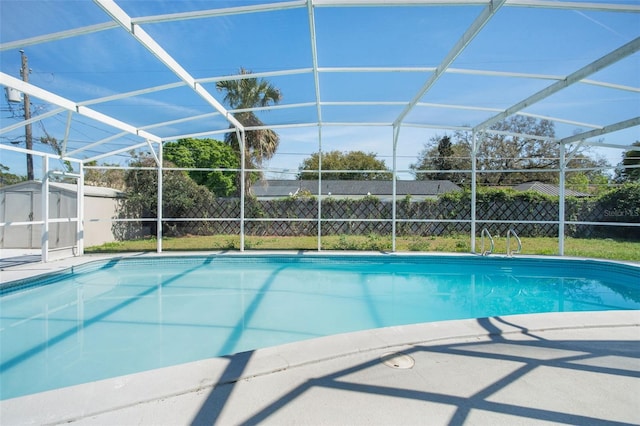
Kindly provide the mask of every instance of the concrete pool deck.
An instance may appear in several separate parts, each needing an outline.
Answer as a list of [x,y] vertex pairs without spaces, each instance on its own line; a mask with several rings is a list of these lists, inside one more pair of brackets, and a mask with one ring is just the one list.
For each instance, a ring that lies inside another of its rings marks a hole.
[[[640,424],[640,311],[593,312],[522,315],[408,325],[330,336],[89,383],[0,402],[0,425],[67,423],[113,425],[145,424],[215,424],[224,425],[247,424],[385,424],[473,425],[554,424]],[[28,274],[24,269],[63,269],[72,259],[48,264],[23,265],[10,271],[12,276]],[[2,281],[9,280],[3,270]]]

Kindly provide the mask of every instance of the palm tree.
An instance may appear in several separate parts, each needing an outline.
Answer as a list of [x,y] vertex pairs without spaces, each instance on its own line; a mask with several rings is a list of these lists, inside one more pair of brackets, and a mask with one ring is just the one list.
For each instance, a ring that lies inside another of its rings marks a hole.
[[[266,80],[248,77],[232,80],[219,81],[216,85],[217,89],[226,93],[224,99],[232,109],[241,111],[234,113],[235,118],[247,127],[263,126],[265,124],[252,112],[242,110],[266,106],[279,103],[282,96],[280,91]],[[279,146],[279,135],[270,129],[247,130],[245,137],[245,169],[261,168],[264,160],[272,158]],[[240,154],[240,145],[234,132],[229,132],[224,141],[234,148]],[[245,179],[245,191],[249,192],[252,174],[247,173]],[[250,71],[240,67],[240,75],[252,74]]]

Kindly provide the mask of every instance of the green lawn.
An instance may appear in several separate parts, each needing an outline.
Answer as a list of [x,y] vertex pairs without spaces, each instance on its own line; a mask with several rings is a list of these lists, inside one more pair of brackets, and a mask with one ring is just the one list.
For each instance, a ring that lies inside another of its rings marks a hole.
[[[606,259],[640,261],[640,242],[618,241],[610,239],[580,239],[566,238],[565,243],[565,255]],[[470,238],[466,236],[436,237],[397,237],[396,242],[396,250],[400,252],[470,252]],[[238,250],[240,245],[240,238],[236,235],[218,235],[214,236],[193,236],[178,238],[163,238],[163,251],[170,251]],[[391,250],[391,238],[376,235],[364,236],[322,236],[322,250],[362,250],[385,251]],[[245,246],[246,250],[317,250],[317,237],[269,237],[245,236]],[[141,239],[137,240],[109,243],[84,249],[88,253],[112,253],[136,251],[156,251],[156,239]],[[558,238],[522,238],[522,254],[537,255],[558,255]],[[495,238],[495,254],[504,254],[506,250],[506,238]],[[475,250],[480,251],[480,241],[478,237]],[[515,241],[511,241],[512,248],[516,247]]]

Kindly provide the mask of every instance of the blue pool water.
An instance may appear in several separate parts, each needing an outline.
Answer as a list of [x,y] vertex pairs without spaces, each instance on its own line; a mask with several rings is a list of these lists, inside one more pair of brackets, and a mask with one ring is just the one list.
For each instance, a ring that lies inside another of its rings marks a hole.
[[605,262],[546,259],[519,259],[442,256],[319,256],[219,256],[124,259],[92,263],[62,274],[15,283],[0,290],[0,398],[4,399],[130,373],[332,334],[403,324],[526,313],[599,310],[640,309],[640,267]]

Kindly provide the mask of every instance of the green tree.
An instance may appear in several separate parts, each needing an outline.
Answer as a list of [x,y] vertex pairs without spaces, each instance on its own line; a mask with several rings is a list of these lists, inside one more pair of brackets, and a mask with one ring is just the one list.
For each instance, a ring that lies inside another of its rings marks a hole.
[[566,179],[566,186],[571,189],[577,191],[586,193],[589,192],[589,178],[583,173],[576,173]]
[[[636,182],[640,182],[640,141],[637,141],[632,144],[633,147],[638,147],[638,149],[631,149],[622,154],[622,161],[618,166],[615,179],[617,183]],[[634,168],[627,168],[630,166],[637,166]]]
[[452,164],[451,157],[453,156],[454,152],[450,138],[451,137],[445,136],[439,141],[438,146],[438,156],[436,160],[436,166],[441,170],[452,170]]
[[[117,169],[109,168],[107,167],[117,166],[116,164],[112,164],[104,163],[106,164],[101,164],[107,168],[102,169],[85,169],[84,181],[85,185],[105,187],[113,188],[121,190],[125,190],[125,171],[122,169]],[[97,161],[86,162],[84,166],[98,166]]]
[[[220,81],[216,84],[218,90],[225,93],[224,99],[232,109],[241,110],[267,106],[279,103],[283,97],[280,90],[265,80],[251,77],[247,77],[239,79]],[[247,130],[245,137],[245,169],[261,168],[264,161],[271,159],[277,150],[280,139],[278,134],[270,128]],[[233,116],[246,127],[261,127],[265,124],[251,111],[236,111]],[[240,152],[240,144],[234,131],[226,134],[225,141],[239,154]],[[248,172],[245,176],[245,191],[249,193],[251,180],[254,175]],[[240,67],[240,74],[244,76],[252,72]]]
[[566,187],[573,190],[594,195],[601,195],[609,190],[609,177],[604,173],[595,175],[591,175],[587,172],[576,171],[576,172],[567,173],[566,182]]
[[[418,156],[418,162],[410,165],[410,169],[412,169],[416,180],[449,180],[456,183],[463,183],[467,174],[453,172],[455,170],[461,170],[470,169],[470,149],[465,144],[460,142],[462,139],[462,134],[457,133],[454,137],[458,142],[454,143],[451,137],[447,135],[442,137],[436,136],[430,139]],[[427,170],[440,170],[440,172],[428,173],[420,172]],[[452,172],[442,172],[443,170],[452,170]]]
[[[199,139],[187,138],[165,144],[163,153],[166,160],[181,168],[226,169],[239,169],[239,160],[232,147],[221,141],[210,139]],[[228,196],[237,192],[236,181],[237,172],[216,170],[198,171],[194,170],[187,173],[198,185],[204,185],[213,193],[218,196]]]
[[[515,115],[493,125],[491,129],[512,134],[494,133],[488,133],[483,137],[479,139],[478,156],[478,170],[490,170],[494,171],[507,170],[533,170],[559,167],[559,146],[553,139],[555,135],[554,124],[548,120],[538,120],[532,117]],[[539,181],[549,183],[558,183],[558,173],[540,172],[506,172],[481,173],[478,180],[489,185],[511,185],[529,181]],[[538,139],[527,135],[542,137],[547,139]]]
[[[579,153],[573,156],[567,165],[567,171],[565,175],[567,186],[577,191],[595,194],[599,194],[608,190],[610,178],[605,171],[604,167],[610,166],[605,158],[593,158],[587,155],[585,150],[585,153]],[[574,171],[570,169],[579,169]]]
[[[63,153],[62,154],[62,149],[59,144],[56,138],[52,136],[43,128],[45,135],[39,138],[40,143],[50,146],[53,151],[57,154],[62,157]],[[65,168],[67,172],[73,172],[73,167],[70,161],[66,160],[64,162]]]
[[[393,176],[386,166],[384,160],[377,159],[375,153],[366,153],[362,151],[352,151],[343,153],[338,150],[322,153],[322,175],[323,179],[337,180],[390,180]],[[314,153],[299,166],[298,180],[318,180],[319,158],[319,153]],[[347,171],[361,171],[365,172],[357,173],[352,173]],[[336,170],[336,172],[328,172],[326,171]]]
[[[553,122],[546,120],[538,120],[532,117],[513,116],[492,126],[491,129],[496,131],[479,135],[477,141],[477,157],[478,183],[482,185],[512,185],[529,181],[538,181],[555,184],[559,182],[559,173],[549,172],[543,169],[559,169],[559,144],[554,140],[555,132]],[[471,133],[458,131],[448,141],[444,140],[449,136],[432,138],[426,144],[418,156],[418,161],[410,166],[418,179],[446,178],[460,184],[462,179],[468,180],[466,174],[449,172],[419,173],[431,170],[471,170]],[[567,155],[572,157],[571,166],[575,168],[599,167],[606,165],[606,160],[589,158],[585,148],[569,148]],[[584,172],[591,182],[602,180],[603,172],[599,170]],[[506,170],[524,170],[510,173]],[[574,172],[567,172],[568,177]],[[482,173],[486,170],[492,173]]]
[[[182,171],[168,170],[163,173],[163,217],[174,218],[197,217],[200,213],[199,208],[214,203],[214,196],[206,187],[198,185]],[[125,173],[126,195],[124,206],[120,213],[120,217],[131,218],[157,218],[157,192],[158,186],[156,170],[148,170],[130,169]],[[178,236],[182,234],[181,228],[189,224],[185,222],[163,222],[163,234],[170,236]],[[134,167],[156,167],[156,161],[145,154],[134,158],[130,165]],[[148,222],[151,236],[156,234],[156,221]],[[176,167],[173,163],[165,161],[163,167]],[[118,234],[122,237],[128,236],[126,231],[119,230]],[[127,222],[123,226],[128,227]]]
[[[603,194],[597,199],[599,211],[603,211],[602,222],[613,222],[638,223],[640,219],[640,182],[630,182],[619,186]],[[598,237],[615,238],[619,238],[627,240],[636,240],[640,241],[640,228],[636,227],[617,226],[615,227],[604,227],[597,226],[594,235]]]
[[26,176],[21,176],[8,172],[10,168],[0,163],[0,187],[5,186],[11,185],[22,182],[26,180]]

